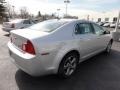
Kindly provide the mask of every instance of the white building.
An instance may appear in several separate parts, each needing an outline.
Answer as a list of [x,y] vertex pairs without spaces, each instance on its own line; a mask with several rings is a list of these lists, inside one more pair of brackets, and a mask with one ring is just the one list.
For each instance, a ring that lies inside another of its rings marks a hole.
[[101,22],[99,21],[104,22],[116,22],[117,20],[118,15],[119,11],[117,10],[112,10],[114,11],[102,12],[103,13],[99,12],[90,12],[87,14],[80,16],[79,15],[79,19],[88,19],[92,21],[99,22],[97,21]]

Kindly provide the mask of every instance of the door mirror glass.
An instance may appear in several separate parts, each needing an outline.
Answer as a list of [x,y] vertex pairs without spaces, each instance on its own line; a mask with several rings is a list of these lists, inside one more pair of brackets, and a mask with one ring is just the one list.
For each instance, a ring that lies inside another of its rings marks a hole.
[[105,32],[104,30],[104,34],[110,34],[110,31],[106,30]]

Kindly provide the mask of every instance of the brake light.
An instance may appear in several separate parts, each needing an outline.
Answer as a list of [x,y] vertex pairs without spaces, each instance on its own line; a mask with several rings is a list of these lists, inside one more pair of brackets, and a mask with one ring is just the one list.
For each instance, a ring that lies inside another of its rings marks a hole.
[[15,28],[15,24],[13,24],[15,23],[11,24],[11,28]]
[[27,40],[27,42],[23,44],[22,45],[22,50],[30,54],[36,55],[35,54],[35,52],[33,44],[32,45],[31,41]]

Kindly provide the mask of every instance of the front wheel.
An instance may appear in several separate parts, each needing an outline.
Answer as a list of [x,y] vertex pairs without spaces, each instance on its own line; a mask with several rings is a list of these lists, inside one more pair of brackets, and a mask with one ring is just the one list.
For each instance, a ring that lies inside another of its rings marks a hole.
[[112,45],[112,41],[110,41],[107,46],[106,50],[105,51],[106,53],[110,53]]
[[58,72],[59,76],[63,78],[67,78],[71,76],[75,71],[77,66],[78,60],[78,55],[75,53],[70,53],[66,55],[61,62],[59,68]]

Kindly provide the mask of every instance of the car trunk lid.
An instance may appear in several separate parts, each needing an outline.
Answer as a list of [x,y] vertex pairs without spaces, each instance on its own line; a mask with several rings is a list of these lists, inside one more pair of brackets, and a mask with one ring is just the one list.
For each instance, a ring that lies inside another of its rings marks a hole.
[[22,50],[23,46],[24,43],[25,45],[28,40],[31,41],[32,44],[34,44],[33,41],[33,39],[47,35],[48,33],[34,30],[26,29],[18,29],[20,30],[15,30],[11,31],[11,37],[10,35],[11,41],[11,43],[17,47],[18,49]]
[[8,22],[4,22],[3,25],[3,27],[10,28],[11,28],[12,23]]

